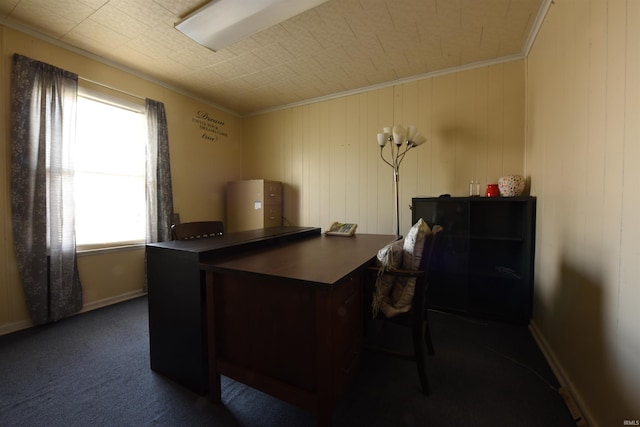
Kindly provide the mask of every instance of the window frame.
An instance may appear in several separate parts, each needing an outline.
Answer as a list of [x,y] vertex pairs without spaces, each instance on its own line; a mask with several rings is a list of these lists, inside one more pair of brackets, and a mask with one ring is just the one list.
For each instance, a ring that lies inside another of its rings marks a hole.
[[[136,113],[141,114],[143,119],[146,112],[145,104],[143,99],[127,95],[116,90],[91,84],[78,84],[78,98],[82,97],[90,100],[126,110]],[[107,252],[115,252],[125,250],[137,249],[145,246],[146,242],[144,235],[141,239],[121,240],[109,242],[95,243],[80,243],[76,242],[76,252],[79,254],[91,254]],[[148,139],[146,133],[146,126],[143,126],[144,144],[148,145]],[[74,177],[77,172],[77,165],[74,163]],[[76,120],[76,129],[79,126]],[[146,223],[146,211],[144,217]]]

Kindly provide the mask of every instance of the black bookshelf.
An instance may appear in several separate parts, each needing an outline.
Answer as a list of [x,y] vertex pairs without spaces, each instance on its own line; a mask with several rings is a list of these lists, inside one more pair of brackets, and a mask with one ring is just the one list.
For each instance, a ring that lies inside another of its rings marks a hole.
[[528,197],[464,197],[412,198],[412,218],[414,223],[421,217],[431,226],[438,224],[445,228],[439,235],[437,249],[434,254],[428,298],[431,308],[520,323],[528,323],[532,310],[534,267],[536,198]]

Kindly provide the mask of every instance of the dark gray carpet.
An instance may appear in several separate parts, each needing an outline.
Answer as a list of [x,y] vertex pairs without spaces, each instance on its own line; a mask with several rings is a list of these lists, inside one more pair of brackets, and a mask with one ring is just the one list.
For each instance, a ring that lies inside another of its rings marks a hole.
[[[314,426],[316,421],[313,415],[231,380],[223,378],[223,405],[216,406],[149,369],[147,298],[143,297],[74,317],[52,324],[0,337],[0,426],[266,426]],[[428,397],[421,394],[414,364],[380,354],[364,353],[359,374],[336,408],[334,422],[335,426],[458,426],[471,427],[522,426],[567,427],[576,425],[557,391],[558,384],[526,327],[476,320],[435,312],[431,317],[436,356],[430,356],[428,365],[432,394]],[[407,331],[388,328],[382,330],[383,334],[395,337],[401,346],[409,344]]]

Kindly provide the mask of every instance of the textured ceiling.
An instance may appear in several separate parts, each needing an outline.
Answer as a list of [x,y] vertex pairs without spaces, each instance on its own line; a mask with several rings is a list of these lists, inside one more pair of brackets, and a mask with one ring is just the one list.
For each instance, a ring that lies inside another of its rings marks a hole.
[[545,0],[332,0],[217,52],[201,47],[173,27],[175,23],[207,2],[202,0],[0,0],[0,19],[7,25],[17,24],[64,43],[89,52],[242,115],[423,75],[462,66],[523,55]]

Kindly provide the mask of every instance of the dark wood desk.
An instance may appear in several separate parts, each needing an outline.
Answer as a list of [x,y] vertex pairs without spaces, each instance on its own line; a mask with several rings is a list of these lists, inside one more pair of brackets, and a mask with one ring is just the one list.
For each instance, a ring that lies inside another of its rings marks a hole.
[[365,267],[371,263],[380,248],[394,240],[395,236],[362,234],[353,237],[319,236],[286,244],[243,253],[223,261],[201,262],[201,268],[206,271],[210,390],[212,399],[216,402],[221,400],[220,375],[229,377],[317,414],[320,425],[330,425],[336,399],[346,386],[358,365],[362,336],[362,283]]
[[282,244],[320,234],[320,228],[300,227],[274,227],[264,229],[230,233],[222,236],[192,240],[155,243],[146,245],[146,265],[148,292],[150,349],[151,368],[198,393],[205,394],[208,389],[208,379],[206,319],[204,283],[204,276],[200,269],[200,263],[219,260],[237,253]]

